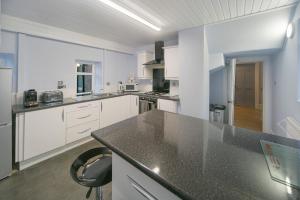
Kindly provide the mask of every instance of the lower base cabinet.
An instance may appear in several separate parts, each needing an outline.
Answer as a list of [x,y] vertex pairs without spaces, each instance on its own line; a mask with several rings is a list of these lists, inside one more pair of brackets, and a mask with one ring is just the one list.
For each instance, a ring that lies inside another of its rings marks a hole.
[[71,143],[86,137],[90,136],[92,132],[98,129],[99,129],[99,120],[94,120],[96,121],[93,121],[72,127],[67,129],[66,138],[66,144]]
[[117,97],[106,99],[100,101],[100,128],[103,128],[109,126],[113,124],[137,115],[138,115],[139,102],[138,101],[138,96],[132,95],[124,95],[126,96]]
[[115,200],[179,200],[181,199],[168,190],[136,168],[125,160],[119,156],[113,153],[112,160],[113,160],[112,169],[112,199]]
[[94,101],[52,108],[16,114],[15,141],[15,162],[24,162],[61,147],[67,146],[72,143],[88,137],[94,131],[100,128],[102,128],[138,115],[139,102],[138,101],[138,96],[132,95],[125,95],[123,96],[109,98],[98,101]]
[[162,99],[158,99],[158,109],[161,110],[168,112],[170,112],[177,113],[178,111],[178,102],[176,101]]
[[31,158],[49,151],[62,146],[65,145],[65,128],[64,111],[64,107],[59,107],[37,111],[31,112],[25,112],[24,133],[24,160]]

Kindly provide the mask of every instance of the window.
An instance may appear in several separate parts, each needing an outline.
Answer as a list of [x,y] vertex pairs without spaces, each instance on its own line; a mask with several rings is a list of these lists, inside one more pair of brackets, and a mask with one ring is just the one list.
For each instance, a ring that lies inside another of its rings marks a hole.
[[92,94],[93,92],[98,93],[101,91],[102,87],[102,76],[101,63],[85,62],[80,62],[82,61],[78,62],[77,62],[76,66],[77,86],[77,96],[88,95]]

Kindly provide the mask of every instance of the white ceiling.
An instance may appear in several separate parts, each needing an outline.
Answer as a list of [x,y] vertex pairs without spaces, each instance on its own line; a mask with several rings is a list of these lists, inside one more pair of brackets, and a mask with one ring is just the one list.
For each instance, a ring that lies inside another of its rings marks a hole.
[[153,42],[160,39],[165,40],[171,40],[176,38],[176,32],[188,28],[222,21],[266,11],[276,8],[297,4],[299,0],[113,0],[118,4],[123,6],[156,25],[161,27],[163,31],[157,32],[134,20],[118,12],[96,0],[2,0],[2,12],[5,14],[69,30],[122,43],[134,47],[142,46]]

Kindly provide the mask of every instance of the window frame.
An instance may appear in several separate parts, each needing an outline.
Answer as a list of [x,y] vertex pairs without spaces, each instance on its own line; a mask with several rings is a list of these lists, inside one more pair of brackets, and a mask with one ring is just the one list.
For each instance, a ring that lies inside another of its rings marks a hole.
[[[90,95],[92,94],[94,90],[95,80],[95,74],[96,76],[95,69],[95,63],[93,62],[78,60],[77,60],[75,64],[75,69],[76,85],[76,96],[81,96]],[[78,75],[83,75],[83,76],[87,75],[88,76],[92,76],[91,92],[86,92],[78,93]],[[77,71],[78,65],[84,65],[82,64],[91,65],[92,67],[92,72],[79,72]]]

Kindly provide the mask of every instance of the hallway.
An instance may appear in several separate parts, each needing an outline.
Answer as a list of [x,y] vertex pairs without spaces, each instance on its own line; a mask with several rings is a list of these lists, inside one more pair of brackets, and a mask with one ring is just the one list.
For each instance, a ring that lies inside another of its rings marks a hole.
[[234,116],[234,126],[238,127],[245,128],[257,131],[262,131],[262,111],[251,107],[235,106]]

